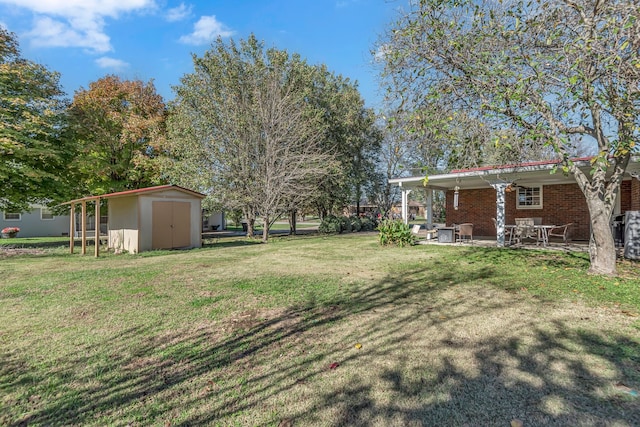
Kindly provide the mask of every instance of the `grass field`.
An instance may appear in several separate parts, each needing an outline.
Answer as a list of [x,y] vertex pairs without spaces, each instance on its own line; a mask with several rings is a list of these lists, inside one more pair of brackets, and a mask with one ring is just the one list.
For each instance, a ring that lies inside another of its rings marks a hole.
[[66,254],[65,242],[25,247],[16,256],[5,250],[0,262],[0,425],[156,425],[327,426],[350,425],[452,425],[505,426],[517,418],[527,426],[552,425],[640,426],[640,360],[640,264],[621,261],[619,279],[587,276],[588,260],[586,254],[473,247],[468,245],[381,248],[374,234],[327,237],[274,238],[268,245],[241,239],[218,239],[197,250],[94,257]]

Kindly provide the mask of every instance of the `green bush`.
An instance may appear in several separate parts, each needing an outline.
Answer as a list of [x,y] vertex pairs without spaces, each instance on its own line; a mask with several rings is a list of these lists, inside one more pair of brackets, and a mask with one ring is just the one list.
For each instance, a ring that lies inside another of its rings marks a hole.
[[361,220],[361,231],[373,231],[376,229],[377,223],[376,221],[368,217],[363,217]]
[[351,228],[353,232],[357,232],[361,231],[362,227],[362,223],[361,219],[357,216],[351,216],[350,218]]
[[415,237],[411,232],[409,225],[405,224],[400,220],[392,220],[386,219],[381,222],[378,227],[379,235],[379,243],[384,246],[389,245],[397,245],[402,247],[406,245],[412,245],[415,241]]
[[349,217],[341,216],[339,218],[341,226],[341,232],[351,233],[352,229],[351,222]]
[[342,231],[341,220],[337,217],[333,215],[327,215],[321,222],[318,229],[320,233],[328,234],[341,233]]
[[376,226],[376,222],[370,218],[366,217],[361,218],[356,216],[347,217],[343,216],[327,215],[322,221],[318,229],[320,233],[330,234],[337,233],[346,233],[364,231],[374,231]]

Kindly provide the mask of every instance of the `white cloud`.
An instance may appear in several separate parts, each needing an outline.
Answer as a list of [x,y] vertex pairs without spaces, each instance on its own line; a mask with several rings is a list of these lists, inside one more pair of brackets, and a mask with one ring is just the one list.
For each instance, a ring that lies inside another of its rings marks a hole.
[[89,49],[99,53],[103,53],[111,50],[110,39],[105,33],[91,29],[87,29],[83,31],[74,29],[71,25],[63,22],[54,20],[48,17],[35,19],[33,29],[26,34],[35,46],[54,47],[81,47]]
[[119,71],[123,70],[129,67],[128,63],[118,59],[107,57],[101,57],[97,59],[96,58],[95,62],[99,67],[103,68],[107,68]]
[[33,29],[27,33],[35,45],[42,46],[65,47],[82,47],[101,53],[112,50],[109,37],[104,30],[105,25],[104,17],[117,18],[120,14],[146,10],[155,7],[155,0],[8,0],[0,0],[0,3],[7,4],[27,9],[35,14],[34,25]]
[[180,37],[179,41],[186,44],[200,45],[209,43],[218,36],[223,37],[229,37],[235,33],[232,30],[228,29],[225,25],[218,21],[215,16],[202,16],[199,21],[194,24],[194,30],[191,34]]
[[386,55],[390,54],[392,50],[389,44],[383,44],[378,47],[378,48],[373,54],[373,58],[375,62],[381,62],[385,59]]
[[168,22],[174,22],[182,20],[190,16],[192,11],[192,6],[190,5],[188,6],[181,2],[180,6],[174,8],[168,9],[165,17]]

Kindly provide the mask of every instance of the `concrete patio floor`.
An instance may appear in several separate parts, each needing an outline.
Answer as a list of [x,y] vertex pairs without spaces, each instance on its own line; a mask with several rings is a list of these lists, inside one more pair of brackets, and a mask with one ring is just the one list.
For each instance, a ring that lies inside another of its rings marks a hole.
[[[537,245],[535,241],[526,241],[522,243],[509,245],[505,244],[504,249],[511,249],[557,250],[573,252],[588,252],[589,244],[587,241],[571,241],[566,245],[561,241],[551,241],[547,246]],[[437,238],[431,239],[426,239],[421,236],[417,239],[416,244],[425,245],[441,245],[445,246],[449,245],[464,246],[497,247],[496,238],[493,236],[482,236],[476,237],[471,241],[458,241],[454,243],[440,243]]]

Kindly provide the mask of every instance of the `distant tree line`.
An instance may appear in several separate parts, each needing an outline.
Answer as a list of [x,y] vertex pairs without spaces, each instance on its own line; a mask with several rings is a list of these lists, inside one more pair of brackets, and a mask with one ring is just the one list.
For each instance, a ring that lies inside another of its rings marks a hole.
[[282,216],[288,217],[294,230],[298,212],[316,213],[321,216],[339,212],[348,204],[357,204],[381,187],[384,177],[376,172],[382,136],[373,111],[365,107],[355,82],[331,72],[323,65],[310,65],[297,55],[273,48],[265,49],[253,34],[246,40],[224,42],[219,38],[202,57],[193,56],[194,71],[184,76],[175,88],[176,99],[167,104],[157,92],[152,81],[125,80],[113,75],[103,77],[76,91],[72,99],[67,101],[60,87],[58,74],[21,57],[16,36],[0,27],[0,186],[0,210],[24,210],[33,202],[56,204],[69,199],[168,183],[175,183],[206,194],[205,206],[210,209],[239,210],[249,225],[248,233],[252,236],[255,219],[260,217],[265,225],[263,238],[267,240],[269,225]]

